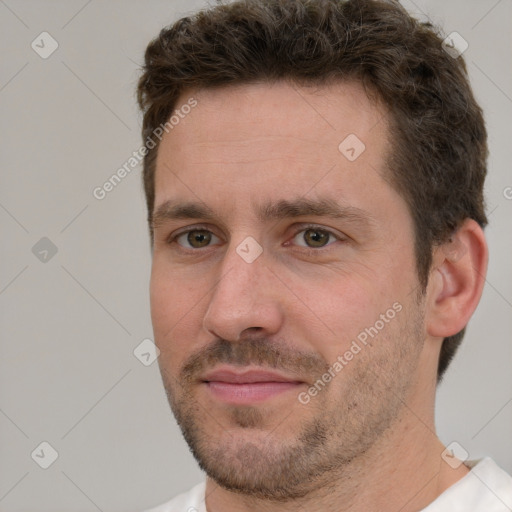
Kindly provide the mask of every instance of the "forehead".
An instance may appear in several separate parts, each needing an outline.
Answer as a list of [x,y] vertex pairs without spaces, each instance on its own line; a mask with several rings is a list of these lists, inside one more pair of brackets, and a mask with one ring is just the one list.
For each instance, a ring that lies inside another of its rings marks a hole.
[[336,83],[328,85],[300,86],[284,82],[271,84],[249,84],[187,92],[181,95],[176,105],[176,110],[193,98],[198,105],[181,119],[180,123],[163,136],[157,155],[155,190],[155,209],[165,200],[183,197],[196,201],[208,197],[212,200],[228,197],[233,206],[243,194],[243,201],[254,204],[255,198],[280,200],[287,190],[295,196],[331,190],[333,199],[343,198],[355,187],[371,189],[378,195],[376,188],[388,185],[380,176],[384,169],[388,146],[387,114],[381,106],[369,100],[361,85],[353,82]]
[[[281,81],[273,83],[263,83],[245,84],[186,92],[181,95],[176,104],[177,110],[193,96],[199,104],[181,123],[173,132],[178,138],[182,135],[189,138],[193,135],[202,138],[202,142],[221,143],[225,140],[225,135],[235,135],[240,138],[261,135],[288,136],[308,140],[320,140],[328,133],[328,143],[338,139],[346,132],[350,133],[357,132],[364,138],[378,124],[384,127],[387,114],[381,104],[369,99],[361,84],[355,81],[337,82],[323,85],[313,84],[306,86]],[[178,129],[193,124],[194,134]]]

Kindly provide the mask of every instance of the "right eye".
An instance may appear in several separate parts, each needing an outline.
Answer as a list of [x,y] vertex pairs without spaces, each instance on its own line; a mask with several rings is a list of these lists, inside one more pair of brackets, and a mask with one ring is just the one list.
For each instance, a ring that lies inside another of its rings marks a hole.
[[187,249],[199,249],[207,247],[213,243],[211,242],[217,243],[221,240],[214,234],[210,231],[205,229],[192,229],[181,233],[176,236],[170,241],[171,243],[175,241],[181,246]]

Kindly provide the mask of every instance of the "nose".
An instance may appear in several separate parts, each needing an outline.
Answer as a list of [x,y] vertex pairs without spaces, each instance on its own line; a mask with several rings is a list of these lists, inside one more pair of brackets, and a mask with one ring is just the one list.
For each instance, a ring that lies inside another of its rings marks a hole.
[[264,252],[255,261],[247,262],[236,252],[235,248],[229,248],[220,267],[220,271],[217,283],[213,290],[203,322],[204,329],[215,336],[228,341],[238,342],[247,330],[263,335],[271,335],[278,332],[283,322],[282,305],[279,295],[281,288],[277,279],[265,262]]

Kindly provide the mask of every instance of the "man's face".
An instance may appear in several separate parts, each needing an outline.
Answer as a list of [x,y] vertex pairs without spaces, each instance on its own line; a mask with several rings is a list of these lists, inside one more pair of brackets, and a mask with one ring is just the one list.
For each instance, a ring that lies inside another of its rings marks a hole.
[[[368,100],[360,85],[349,83],[306,89],[282,83],[274,85],[248,85],[199,92],[193,95],[199,104],[162,140],[158,153],[155,194],[156,221],[151,288],[152,318],[163,380],[169,401],[186,439],[203,469],[221,485],[257,496],[281,499],[303,495],[382,441],[403,412],[405,404],[418,385],[416,375],[425,336],[423,302],[418,299],[419,285],[415,266],[412,219],[404,201],[384,178],[385,157],[394,148],[388,138],[386,113]],[[176,107],[186,103],[191,95],[183,95]]]

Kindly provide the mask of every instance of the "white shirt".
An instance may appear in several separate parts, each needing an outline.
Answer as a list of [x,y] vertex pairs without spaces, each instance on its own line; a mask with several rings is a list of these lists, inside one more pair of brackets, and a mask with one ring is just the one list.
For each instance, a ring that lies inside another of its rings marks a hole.
[[[512,512],[512,478],[490,458],[487,457],[478,461],[469,461],[465,463],[472,468],[471,471],[444,492],[421,512]],[[144,512],[206,512],[205,499],[205,492],[206,482],[202,482],[185,493],[181,494],[168,502]]]

